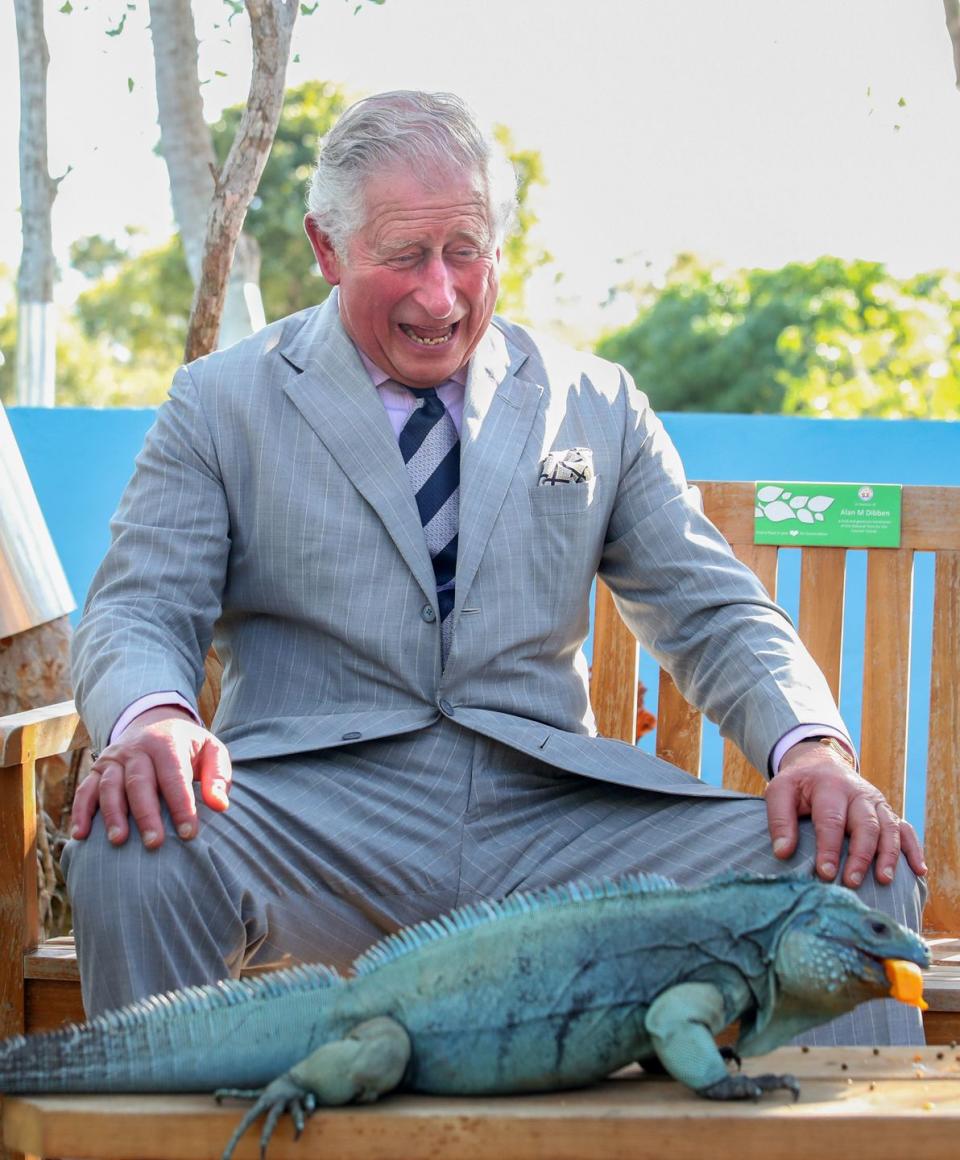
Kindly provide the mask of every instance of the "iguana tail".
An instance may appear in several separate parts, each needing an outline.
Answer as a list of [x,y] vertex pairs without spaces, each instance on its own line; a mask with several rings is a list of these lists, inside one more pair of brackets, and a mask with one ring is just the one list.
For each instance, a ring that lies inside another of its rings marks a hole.
[[250,980],[230,981],[154,996],[84,1023],[37,1035],[19,1036],[0,1042],[0,1093],[163,1091],[208,1091],[221,1086],[256,1087],[268,1083],[328,1039],[330,1001],[347,981],[325,966],[298,966]]

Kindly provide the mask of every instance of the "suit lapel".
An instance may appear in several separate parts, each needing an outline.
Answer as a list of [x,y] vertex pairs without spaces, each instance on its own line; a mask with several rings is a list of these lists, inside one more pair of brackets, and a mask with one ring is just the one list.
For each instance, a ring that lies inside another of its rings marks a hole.
[[491,325],[471,361],[467,386],[461,434],[460,530],[456,579],[456,618],[475,576],[495,522],[515,473],[541,399],[543,388],[535,383],[515,377],[528,356],[509,343],[495,325]]
[[[286,394],[379,518],[429,599],[435,599],[435,579],[419,516],[400,451],[382,403],[354,347],[340,324],[336,291],[318,311],[312,312],[297,330],[281,339],[280,353],[295,371],[283,386]],[[515,377],[528,356],[510,344],[492,324],[470,362],[461,433],[461,487],[455,618],[473,580],[527,440],[544,388]]]
[[313,313],[295,333],[282,339],[280,353],[294,369],[283,389],[349,479],[377,514],[430,601],[435,598],[435,579],[419,515],[396,439],[382,403],[354,347],[341,326],[335,292],[318,312]]

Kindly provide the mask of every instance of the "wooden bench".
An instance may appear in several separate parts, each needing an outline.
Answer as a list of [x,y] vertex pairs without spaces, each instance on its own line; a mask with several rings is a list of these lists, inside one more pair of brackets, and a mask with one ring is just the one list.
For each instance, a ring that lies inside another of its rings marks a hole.
[[[795,1073],[801,1084],[801,1098],[794,1104],[785,1093],[769,1095],[761,1103],[712,1103],[692,1095],[675,1082],[630,1069],[593,1088],[553,1094],[487,1099],[392,1096],[373,1106],[321,1110],[310,1119],[301,1140],[294,1142],[290,1123],[281,1122],[269,1147],[268,1160],[415,1160],[595,1160],[625,1156],[633,1160],[767,1160],[807,1160],[816,1154],[854,1160],[900,1160],[915,1155],[928,1160],[955,1160],[960,1129],[960,1064],[956,1051],[883,1048],[876,1056],[869,1048],[781,1049],[764,1058],[764,1068]],[[6,1144],[29,1157],[72,1157],[76,1160],[205,1160],[219,1156],[242,1112],[236,1104],[217,1107],[208,1096],[22,1097],[7,1100],[4,1121]],[[239,1144],[235,1160],[256,1160],[259,1134],[251,1129]]]
[[[936,961],[924,988],[931,1008],[925,1018],[929,1043],[944,1044],[960,1039],[960,629],[960,487],[904,487],[902,546],[868,552],[861,734],[862,768],[902,814],[904,806],[910,642],[913,621],[912,580],[915,553],[936,554],[929,729],[926,769],[926,842],[932,892],[924,920]],[[37,905],[34,761],[86,743],[86,734],[71,702],[0,719],[0,1035],[50,1028],[82,1017],[77,970],[71,940],[40,941]],[[598,585],[591,694],[601,733],[634,742],[637,716],[637,646],[615,611],[609,591]],[[847,551],[831,548],[801,548],[799,631],[838,695]],[[753,545],[753,484],[701,483],[705,509],[741,558],[755,570],[773,596],[776,592],[778,549]],[[702,722],[663,674],[658,698],[656,752],[696,776],[700,774]],[[439,1117],[429,1130],[482,1141],[474,1151],[457,1143],[457,1156],[527,1155],[513,1131],[479,1108],[450,1112],[431,1102]],[[19,1126],[7,1145],[39,1154],[61,1155],[64,1145],[46,1142],[38,1123],[54,1134],[70,1102],[11,1100],[6,1120]],[[313,1120],[308,1134],[318,1142],[358,1133],[358,1139],[373,1140],[374,1126],[363,1127],[362,1113],[338,1111]],[[723,760],[725,785],[761,792],[764,781],[729,742]],[[609,1113],[603,1090],[584,1105],[588,1136]],[[138,1143],[132,1150],[83,1152],[77,1136],[68,1155],[161,1155]],[[594,1154],[562,1143],[569,1125],[559,1122],[559,1135],[541,1155]],[[653,1121],[635,1126],[629,1153],[639,1158],[638,1141]],[[88,1123],[100,1125],[104,1102],[92,1099]],[[167,1137],[155,1129],[164,1156],[202,1154],[171,1150]],[[566,1097],[544,1100],[560,1116]],[[879,1142],[901,1139],[890,1124]],[[694,1102],[698,1119],[709,1119],[702,1103]],[[706,1127],[712,1146],[724,1133]],[[653,1104],[673,1098],[658,1088]],[[827,1107],[824,1131],[837,1122]],[[816,1145],[805,1124],[805,1149]],[[365,1156],[386,1155],[371,1143]],[[230,1115],[205,1106],[209,1117]],[[833,1067],[835,1058],[827,1052],[824,1067]],[[932,1144],[915,1145],[940,1156]],[[870,1149],[873,1159],[889,1153]],[[645,1078],[642,1090],[656,1090]],[[904,1156],[905,1146],[888,1154]]]

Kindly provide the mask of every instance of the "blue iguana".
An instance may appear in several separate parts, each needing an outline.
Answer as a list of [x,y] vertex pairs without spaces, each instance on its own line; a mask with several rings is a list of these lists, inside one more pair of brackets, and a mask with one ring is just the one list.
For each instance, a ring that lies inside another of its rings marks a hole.
[[359,957],[349,978],[323,966],[298,966],[252,980],[228,981],[151,998],[68,1029],[0,1043],[0,1093],[209,1091],[254,1100],[223,1153],[228,1160],[242,1133],[264,1112],[263,1148],[284,1111],[299,1130],[315,1107],[371,1101],[396,1088],[431,1093],[482,1095],[570,1088],[599,1080],[632,1061],[665,1070],[701,1095],[716,1099],[754,1098],[779,1087],[799,1092],[793,1076],[732,1073],[713,1036],[739,1018],[739,1037],[733,1057],[759,1055],[866,1000],[892,994],[920,1006],[919,987],[897,981],[930,961],[924,942],[842,888],[792,876],[764,878],[724,877],[697,889],[681,889],[663,878],[633,876],[594,885],[574,884],[472,905],[388,936]]

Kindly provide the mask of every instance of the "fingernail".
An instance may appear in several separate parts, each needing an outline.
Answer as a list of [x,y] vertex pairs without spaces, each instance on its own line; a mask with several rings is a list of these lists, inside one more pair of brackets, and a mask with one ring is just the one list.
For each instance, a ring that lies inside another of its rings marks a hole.
[[81,832],[79,826],[73,826],[70,831],[70,837],[73,839],[78,839]]
[[210,788],[211,796],[225,808],[228,804],[228,798],[225,783],[221,782],[213,782]]
[[831,862],[825,862],[820,865],[819,869],[821,874],[827,877],[833,877],[836,872],[836,866]]
[[885,881],[891,881],[894,875],[894,870],[890,867],[885,867],[879,870],[879,877]]
[[147,830],[142,835],[144,844],[148,845],[148,846],[156,843],[159,835],[154,831]]
[[850,873],[850,882],[855,886],[859,886],[863,879],[863,875],[860,871],[855,871]]
[[186,840],[192,838],[194,832],[192,823],[185,822],[178,826],[178,834],[180,838]]
[[122,832],[119,827],[114,826],[109,828],[107,832],[108,840],[113,843],[118,842],[122,836]]
[[784,837],[778,837],[773,843],[773,850],[775,855],[779,856],[785,853],[789,847],[789,840]]

